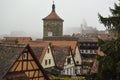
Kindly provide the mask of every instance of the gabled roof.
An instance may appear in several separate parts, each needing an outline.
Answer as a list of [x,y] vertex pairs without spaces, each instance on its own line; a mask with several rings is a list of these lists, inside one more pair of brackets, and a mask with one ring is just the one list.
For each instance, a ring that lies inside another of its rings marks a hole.
[[70,53],[71,50],[69,46],[52,46],[53,54],[55,62],[57,67],[62,68],[63,68],[65,61],[66,57],[71,54]]
[[11,45],[13,46],[9,45],[0,44],[0,79],[3,77],[13,64],[20,55],[27,45]]
[[48,42],[40,41],[31,41],[29,42],[21,42],[18,44],[28,44],[32,47],[33,51],[37,57],[40,62],[41,63],[45,55],[46,50],[48,49],[49,43]]
[[6,41],[14,41],[23,42],[24,41],[25,42],[32,41],[32,38],[30,37],[4,37]]
[[70,36],[64,36],[66,35],[62,36],[51,36],[53,37],[47,36],[43,37],[43,40],[52,41],[52,40],[57,41],[77,41],[78,39],[74,37]]
[[2,40],[0,40],[0,43],[2,43]]
[[55,11],[53,11],[46,17],[42,19],[45,20],[59,20],[63,21],[64,20],[60,18]]
[[5,44],[0,44],[0,80],[6,75],[9,70],[13,65],[15,62],[26,48],[30,51],[30,53],[35,61],[39,68],[42,72],[46,79],[49,80],[48,76],[47,76],[39,62],[37,58],[36,60],[36,57],[33,52],[31,48],[30,49],[29,45],[21,44],[11,45],[7,44],[9,45]]
[[50,45],[59,46],[70,46],[72,50],[73,55],[74,53],[77,45],[77,41],[46,41],[52,44]]
[[44,47],[31,47],[34,53],[38,59],[39,60],[41,56],[44,49]]

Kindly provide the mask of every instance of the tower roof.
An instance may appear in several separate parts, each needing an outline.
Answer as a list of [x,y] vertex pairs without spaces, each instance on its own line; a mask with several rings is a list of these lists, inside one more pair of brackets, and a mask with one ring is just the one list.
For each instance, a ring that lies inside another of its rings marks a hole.
[[62,20],[63,22],[63,19],[59,17],[55,11],[55,4],[53,2],[52,9],[52,10],[50,14],[44,18],[42,19],[45,20]]

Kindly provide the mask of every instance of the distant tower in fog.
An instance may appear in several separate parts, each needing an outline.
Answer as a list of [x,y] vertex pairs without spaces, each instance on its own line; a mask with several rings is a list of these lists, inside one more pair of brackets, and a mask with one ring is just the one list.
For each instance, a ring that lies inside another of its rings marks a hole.
[[56,13],[55,10],[55,5],[53,1],[52,7],[52,11],[51,12],[47,17],[43,18],[43,37],[48,37],[59,36],[63,36],[63,22],[64,20],[59,17]]

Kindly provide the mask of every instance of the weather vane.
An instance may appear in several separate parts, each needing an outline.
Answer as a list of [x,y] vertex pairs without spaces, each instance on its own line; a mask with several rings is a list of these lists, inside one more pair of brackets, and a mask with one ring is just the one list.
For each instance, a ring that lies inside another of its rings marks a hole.
[[53,0],[53,4],[54,4],[54,0]]

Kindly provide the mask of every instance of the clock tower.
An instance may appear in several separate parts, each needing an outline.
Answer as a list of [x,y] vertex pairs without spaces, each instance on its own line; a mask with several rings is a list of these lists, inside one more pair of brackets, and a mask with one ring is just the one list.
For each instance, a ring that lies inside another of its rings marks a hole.
[[63,22],[64,20],[59,17],[55,11],[55,5],[53,1],[52,9],[51,13],[46,17],[42,19],[43,21],[43,37],[54,37],[63,36]]

